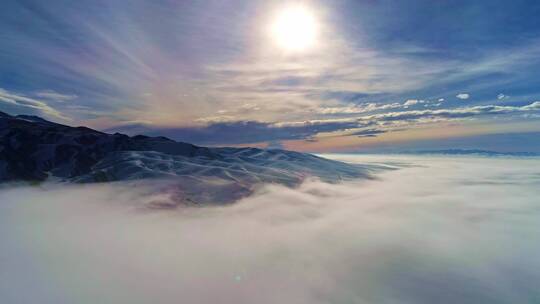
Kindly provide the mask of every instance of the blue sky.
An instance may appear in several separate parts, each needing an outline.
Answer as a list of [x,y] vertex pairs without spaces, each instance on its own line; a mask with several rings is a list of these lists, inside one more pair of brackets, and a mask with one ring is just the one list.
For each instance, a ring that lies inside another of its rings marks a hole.
[[[311,151],[358,151],[405,147],[447,148],[449,142],[461,147],[540,152],[540,3],[536,1],[225,1],[85,1],[51,1],[3,0],[0,18],[0,110],[12,114],[33,114],[70,125],[85,125],[102,130],[165,135],[175,139],[210,145],[256,145]],[[269,29],[283,13],[298,7],[307,12],[317,26],[311,47],[292,52],[276,42]],[[515,136],[524,139],[518,143],[495,139]]]

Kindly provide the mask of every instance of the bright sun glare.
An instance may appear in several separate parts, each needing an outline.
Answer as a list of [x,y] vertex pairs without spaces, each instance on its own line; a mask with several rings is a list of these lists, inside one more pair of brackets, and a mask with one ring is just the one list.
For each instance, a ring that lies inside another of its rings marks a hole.
[[279,13],[277,15],[271,27],[271,32],[274,39],[279,46],[285,50],[297,52],[306,50],[314,46],[317,38],[318,26],[315,16],[309,9],[301,6],[293,6],[285,9]]

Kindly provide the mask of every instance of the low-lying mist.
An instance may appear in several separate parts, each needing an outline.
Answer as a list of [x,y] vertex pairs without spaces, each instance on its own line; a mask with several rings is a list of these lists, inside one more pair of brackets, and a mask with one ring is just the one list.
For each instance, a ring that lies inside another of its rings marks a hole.
[[375,179],[332,184],[311,180],[294,189],[270,185],[233,205],[221,207],[182,207],[171,210],[147,208],[148,204],[168,195],[166,188],[157,188],[156,183],[84,185],[76,186],[49,184],[31,187],[4,187],[0,192],[0,303],[338,303],[540,303],[540,159],[353,156],[331,156],[346,161],[386,163],[401,169],[382,172]]

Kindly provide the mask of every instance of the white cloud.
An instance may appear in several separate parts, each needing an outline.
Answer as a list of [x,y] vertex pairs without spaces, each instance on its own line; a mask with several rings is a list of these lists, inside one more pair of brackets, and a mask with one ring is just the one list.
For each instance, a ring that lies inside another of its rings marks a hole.
[[444,98],[440,98],[439,100],[438,98],[438,102],[443,102],[446,100]]
[[422,104],[426,102],[425,100],[410,99],[408,100],[403,104],[404,108],[408,108],[408,107],[413,105]]
[[46,102],[25,96],[26,95],[11,92],[0,88],[0,109],[4,108],[8,108],[10,113],[15,115],[19,114],[42,115],[59,119],[64,120],[71,120],[58,111],[47,104]]
[[207,124],[218,123],[231,122],[238,121],[239,118],[235,116],[229,115],[214,115],[216,116],[211,116],[199,118],[195,120],[195,122]]
[[529,111],[540,110],[540,101],[537,101],[530,104],[518,108],[522,111]]
[[459,93],[461,94],[457,94],[456,97],[460,99],[465,100],[470,98],[470,95],[467,93]]
[[319,125],[331,123],[344,123],[353,122],[357,121],[357,118],[335,118],[331,119],[309,120],[304,121],[300,121],[280,122],[274,123],[269,126],[279,128],[286,127],[297,127],[309,125]]
[[500,100],[508,99],[510,96],[506,95],[502,93],[501,93],[497,95],[497,99]]
[[408,106],[417,104],[419,101],[414,99],[411,99],[407,100],[404,104],[404,106]]
[[528,105],[520,106],[501,106],[489,105],[481,106],[463,107],[452,109],[422,110],[411,111],[393,112],[365,116],[358,118],[362,120],[378,121],[385,120],[391,120],[395,121],[400,120],[415,120],[432,117],[452,119],[484,115],[498,115],[515,113],[540,110],[540,102],[538,101]]
[[323,114],[357,114],[382,110],[392,109],[401,107],[401,104],[397,103],[382,104],[372,103],[365,103],[357,105],[355,104],[350,104],[345,106],[333,107],[321,107],[314,110],[318,113]]
[[78,96],[73,94],[64,94],[56,92],[52,90],[44,90],[46,91],[36,92],[35,96],[49,100],[55,101],[58,102],[65,102],[73,100],[77,98],[78,98]]
[[[414,110],[382,113],[369,115],[351,117],[340,119],[326,119],[310,120],[294,122],[282,122],[274,124],[277,126],[282,126],[303,125],[311,123],[316,123],[321,124],[339,122],[343,123],[348,122],[358,122],[359,124],[376,123],[386,121],[402,121],[412,123],[415,121],[428,118],[449,119],[456,119],[487,115],[500,115],[536,111],[540,111],[540,100],[527,105],[521,106],[504,106],[490,105],[478,106],[462,107],[451,109],[434,109]],[[440,104],[433,104],[433,106],[440,106]]]
[[[337,117],[306,120],[275,122],[258,122],[270,128],[307,128],[303,132],[309,131],[305,138],[312,137],[322,133],[338,132],[377,125],[384,125],[394,127],[413,127],[426,122],[439,122],[469,119],[477,117],[490,117],[502,115],[509,115],[506,117],[518,117],[514,115],[528,114],[528,117],[540,111],[540,100],[527,105],[521,106],[500,106],[492,105],[461,107],[450,109],[444,109],[438,108],[417,110],[399,111],[382,113],[359,115],[351,115],[356,113],[358,109],[338,108],[339,109],[326,110],[325,114],[335,113],[344,114],[342,113],[351,114],[344,117]],[[199,121],[208,124],[228,122],[228,123],[241,122],[246,122],[235,117],[223,115],[223,116],[210,117],[205,120]],[[439,107],[442,103],[427,103],[425,104],[434,107]],[[340,136],[349,134],[343,133]]]
[[533,253],[540,250],[537,229],[540,217],[537,205],[540,188],[532,177],[538,175],[538,160],[401,157],[389,158],[347,156],[351,161],[383,163],[395,168],[396,164],[407,163],[407,167],[378,174],[378,179],[355,181],[332,185],[310,180],[296,189],[273,186],[262,187],[257,194],[234,205],[215,208],[181,208],[177,210],[151,211],[145,207],[150,201],[167,199],[173,189],[153,188],[148,183],[71,186],[12,187],[0,190],[0,234],[2,270],[0,277],[0,293],[3,303],[59,303],[65,298],[74,303],[168,303],[172,302],[193,303],[296,303],[300,304],[339,303],[433,303],[434,299],[439,303],[522,303],[538,297],[537,279],[539,275],[540,261]]

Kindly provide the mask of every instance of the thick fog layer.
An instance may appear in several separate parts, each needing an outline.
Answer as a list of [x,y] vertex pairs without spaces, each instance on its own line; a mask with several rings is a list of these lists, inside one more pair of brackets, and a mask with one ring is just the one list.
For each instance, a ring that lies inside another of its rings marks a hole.
[[0,303],[308,303],[537,303],[540,298],[540,160],[510,159],[424,157],[338,156],[349,161],[386,163],[400,169],[380,172],[375,180],[363,180],[334,185],[313,181],[307,182],[297,189],[269,186],[232,206],[207,208],[184,207],[172,210],[146,208],[155,200],[168,195],[166,188],[152,196],[156,184],[112,185],[8,187],[0,190]]

